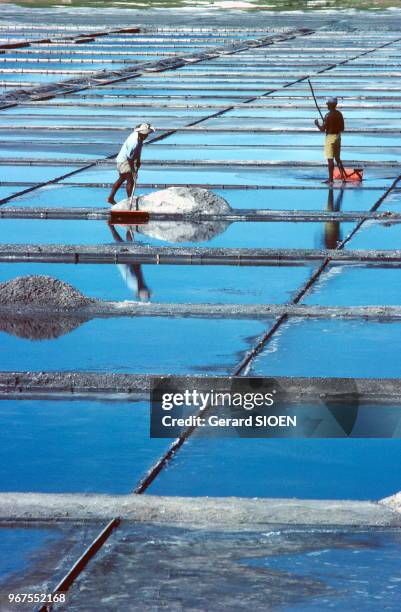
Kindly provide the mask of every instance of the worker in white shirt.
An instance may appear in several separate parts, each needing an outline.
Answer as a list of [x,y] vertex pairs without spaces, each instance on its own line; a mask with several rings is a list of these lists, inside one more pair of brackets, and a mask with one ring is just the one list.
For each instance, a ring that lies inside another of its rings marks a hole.
[[117,191],[126,181],[126,188],[127,198],[131,197],[134,184],[134,176],[136,175],[141,164],[141,154],[143,143],[149,135],[156,130],[148,123],[143,123],[136,126],[134,130],[126,140],[122,146],[116,160],[119,177],[113,186],[107,202],[113,205],[116,203],[114,198]]

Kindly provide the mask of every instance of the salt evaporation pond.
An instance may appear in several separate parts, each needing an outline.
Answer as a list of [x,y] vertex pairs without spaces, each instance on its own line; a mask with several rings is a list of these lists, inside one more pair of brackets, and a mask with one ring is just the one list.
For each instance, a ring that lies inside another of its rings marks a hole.
[[[54,13],[43,13],[52,25],[42,24],[36,32],[17,10],[14,30],[0,32],[5,40],[57,36],[57,43],[10,49],[0,57],[0,91],[4,93],[86,76],[96,69],[117,70],[132,63],[172,58],[174,53],[191,53],[269,34],[271,26],[310,26],[315,32],[264,47],[252,48],[159,73],[150,72],[136,78],[86,88],[2,110],[0,121],[1,195],[2,207],[102,208],[116,173],[114,164],[103,159],[114,155],[134,124],[146,118],[155,123],[161,140],[145,146],[137,191],[144,194],[172,185],[198,185],[224,197],[233,209],[251,210],[366,212],[373,207],[399,213],[399,113],[401,109],[401,80],[398,73],[400,57],[398,15],[343,13],[334,30],[331,13],[248,17],[251,30],[236,29],[244,15],[207,17],[212,24],[190,31],[173,23],[174,13],[152,13],[150,32],[96,36],[90,45],[77,45],[71,38],[105,27],[101,13],[81,11],[75,18],[80,28],[71,33]],[[99,594],[131,606],[133,587],[143,609],[149,604],[144,586],[161,587],[155,563],[176,564],[184,587],[190,561],[197,580],[179,591],[184,607],[198,605],[197,597],[233,610],[232,594],[256,584],[250,608],[266,610],[266,600],[287,611],[353,607],[363,610],[399,609],[399,535],[395,530],[271,529],[268,533],[222,534],[132,524],[120,528],[72,589],[69,610],[89,609]],[[147,397],[128,402],[113,398],[31,398],[3,398],[0,404],[3,437],[0,488],[2,492],[103,493],[120,495],[130,492],[166,451],[171,440],[149,439],[149,407]],[[1,319],[0,353],[3,371],[231,375],[276,321],[272,319],[137,317],[54,321],[46,327],[37,319]],[[146,490],[152,495],[375,499],[400,491],[400,437],[394,424],[394,440],[339,437],[333,440],[202,438],[196,431]],[[29,262],[2,264],[0,282],[31,274],[45,274],[68,282],[88,296],[106,300],[137,300],[140,287],[147,289],[148,300],[161,304],[289,304],[322,263],[266,266],[141,265],[128,279],[126,267],[114,265]],[[400,324],[386,320],[292,319],[283,321],[241,375],[399,379],[398,355]],[[54,585],[105,524],[71,525],[0,528],[0,580],[9,585]],[[329,264],[301,300],[304,305],[399,305],[399,266],[383,267]],[[350,234],[358,222],[232,222],[202,246],[228,248],[326,248]],[[322,137],[312,125],[316,114],[305,77],[311,75],[321,106],[327,95],[339,94],[349,130],[344,136],[344,161],[366,166],[363,184],[330,192],[322,182],[326,175],[322,153]],[[105,221],[0,219],[4,244],[115,244],[115,239]],[[399,224],[363,222],[346,249],[398,249]],[[384,414],[378,438],[398,417],[400,406],[374,406]],[[137,244],[166,246],[172,243],[140,231],[134,233]],[[110,25],[121,25],[121,8],[108,12]],[[352,402],[348,407],[357,429],[362,412]],[[192,11],[180,11],[181,23],[193,26]],[[15,9],[4,7],[2,13],[9,17]],[[84,168],[98,159],[105,162]]]

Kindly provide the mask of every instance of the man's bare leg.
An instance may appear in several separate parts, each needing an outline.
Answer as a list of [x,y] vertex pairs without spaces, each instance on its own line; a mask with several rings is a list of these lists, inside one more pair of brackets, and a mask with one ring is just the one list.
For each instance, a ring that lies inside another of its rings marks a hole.
[[345,182],[346,178],[346,172],[341,159],[338,157],[336,157],[335,160],[336,164],[340,171],[342,178],[343,182]]
[[110,194],[107,201],[112,205],[116,203],[114,199],[116,193],[121,186],[127,178],[126,179],[127,175],[125,174],[121,174],[113,186]]
[[333,177],[334,167],[334,163],[333,159],[327,159],[328,169],[329,178],[325,181],[324,182],[329,184],[333,184]]
[[132,193],[133,187],[133,178],[132,174],[128,174],[130,175],[126,175],[127,177],[126,189],[127,197],[130,198]]

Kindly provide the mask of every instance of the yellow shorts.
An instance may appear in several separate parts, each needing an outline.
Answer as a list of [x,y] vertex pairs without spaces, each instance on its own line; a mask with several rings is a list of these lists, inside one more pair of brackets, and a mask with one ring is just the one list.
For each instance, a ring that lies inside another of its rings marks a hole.
[[341,147],[341,134],[327,134],[325,139],[324,154],[326,159],[331,159],[335,158],[340,157]]

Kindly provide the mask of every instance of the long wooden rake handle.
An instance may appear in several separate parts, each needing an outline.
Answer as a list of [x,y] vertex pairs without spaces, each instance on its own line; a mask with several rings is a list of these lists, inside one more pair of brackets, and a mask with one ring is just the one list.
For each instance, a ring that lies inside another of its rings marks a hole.
[[311,90],[311,91],[315,105],[319,113],[322,120],[323,122],[324,120],[324,118],[317,102],[313,88],[310,80],[308,78],[308,83]]

